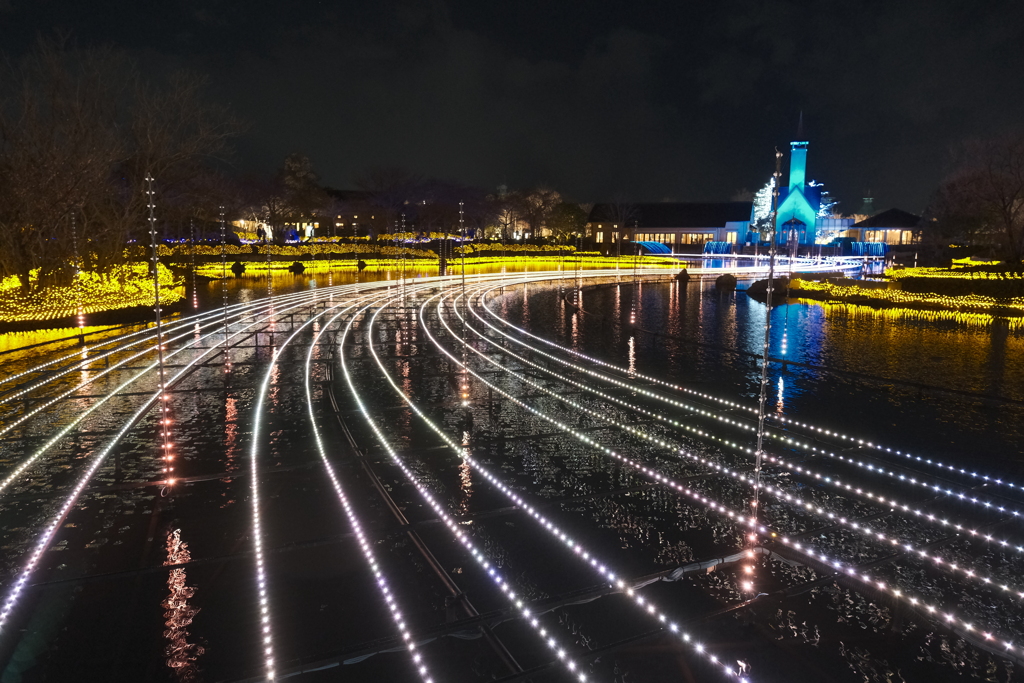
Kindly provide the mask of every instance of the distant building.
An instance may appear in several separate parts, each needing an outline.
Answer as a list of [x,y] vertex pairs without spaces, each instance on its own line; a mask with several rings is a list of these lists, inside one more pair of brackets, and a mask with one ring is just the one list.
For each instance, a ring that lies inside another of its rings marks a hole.
[[704,244],[712,241],[733,243],[746,238],[752,211],[752,202],[688,203],[662,202],[619,205],[615,204],[596,204],[589,215],[587,231],[594,239],[599,250],[606,254],[632,254],[633,242],[649,241],[665,244],[674,253],[690,253],[702,251]]
[[334,227],[333,234],[349,237],[361,237],[372,236],[388,230],[379,206],[374,206],[369,192],[324,188],[331,200],[334,217]]
[[891,245],[913,244],[919,241],[919,236],[921,216],[916,215],[899,209],[893,208],[870,217],[853,224],[845,235],[856,242],[881,242]]
[[[776,218],[776,238],[779,243],[809,245],[828,242],[848,229],[854,223],[853,219],[823,216],[822,205],[821,184],[807,183],[807,155],[809,144],[806,140],[791,141],[789,180],[789,184],[780,188]],[[755,232],[748,241],[756,241],[758,237]],[[802,136],[798,131],[798,138]]]

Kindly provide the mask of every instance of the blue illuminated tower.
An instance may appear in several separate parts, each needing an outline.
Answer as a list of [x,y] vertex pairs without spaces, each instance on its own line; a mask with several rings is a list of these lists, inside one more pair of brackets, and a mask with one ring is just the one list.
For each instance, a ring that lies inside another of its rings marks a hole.
[[815,243],[817,214],[820,203],[820,188],[806,185],[806,165],[808,142],[803,136],[802,112],[796,140],[790,143],[790,175],[788,187],[780,188],[779,204],[776,219],[776,233],[780,242],[788,242],[794,232],[800,244],[811,244]]

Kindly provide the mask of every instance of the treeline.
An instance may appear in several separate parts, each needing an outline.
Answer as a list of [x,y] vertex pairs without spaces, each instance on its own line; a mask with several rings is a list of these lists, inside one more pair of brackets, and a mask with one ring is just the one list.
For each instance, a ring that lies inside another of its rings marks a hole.
[[370,168],[354,178],[355,191],[338,191],[321,185],[309,159],[298,153],[289,156],[273,181],[264,190],[263,201],[250,204],[245,210],[249,222],[270,224],[274,235],[279,237],[282,224],[319,223],[319,236],[368,237],[374,239],[385,236],[406,235],[413,237],[435,234],[457,234],[461,231],[475,238],[512,239],[548,236],[558,239],[584,233],[589,206],[564,201],[558,191],[542,188],[511,190],[501,187],[492,190],[421,176],[399,167]]
[[1020,264],[1024,256],[1024,134],[1011,133],[989,138],[968,141],[954,150],[953,169],[938,188],[926,213],[923,234],[925,241],[937,250],[951,243],[992,247],[995,255],[1005,259],[1012,265]]
[[226,155],[230,138],[240,133],[242,125],[223,108],[207,103],[202,96],[205,82],[201,75],[177,72],[158,82],[144,80],[135,65],[123,55],[108,49],[79,50],[60,38],[40,40],[34,50],[18,63],[7,62],[0,77],[0,276],[17,276],[25,293],[52,284],[68,284],[78,267],[106,274],[125,259],[125,244],[144,236],[148,213],[147,176],[155,177],[160,221],[209,212],[210,197],[223,183],[209,161]]
[[310,159],[299,153],[290,154],[277,172],[266,176],[226,174],[232,139],[243,132],[245,126],[226,109],[206,101],[203,76],[182,71],[160,80],[144,79],[133,61],[111,49],[78,49],[63,38],[40,39],[32,52],[19,61],[5,60],[0,75],[0,278],[16,276],[25,295],[50,285],[69,285],[77,269],[106,274],[117,272],[116,266],[142,257],[149,240],[149,177],[152,181],[155,224],[160,241],[219,242],[219,222],[222,209],[228,222],[245,221],[240,232],[262,233],[281,245],[294,225],[318,224],[317,237],[376,238],[380,235],[408,232],[416,235],[465,232],[476,238],[511,239],[548,236],[563,240],[583,233],[589,208],[567,202],[553,189],[490,190],[424,177],[400,168],[372,168],[354,178],[355,191],[339,191],[322,185]]

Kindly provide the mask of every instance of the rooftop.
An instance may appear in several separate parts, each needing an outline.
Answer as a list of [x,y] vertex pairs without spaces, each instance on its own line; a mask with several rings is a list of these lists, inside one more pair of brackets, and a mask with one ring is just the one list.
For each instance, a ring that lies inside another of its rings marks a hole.
[[588,219],[590,223],[610,223],[641,228],[692,228],[723,227],[729,222],[750,220],[752,202],[729,202],[707,203],[679,202],[662,202],[658,203],[617,204],[595,204]]

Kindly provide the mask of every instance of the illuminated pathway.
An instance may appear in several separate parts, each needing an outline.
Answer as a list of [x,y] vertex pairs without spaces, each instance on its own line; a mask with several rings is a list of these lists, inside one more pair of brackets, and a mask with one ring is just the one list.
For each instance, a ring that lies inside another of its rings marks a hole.
[[[265,680],[552,681],[710,680],[735,681],[851,680],[849,672],[882,676],[905,651],[917,674],[1013,677],[1024,663],[1024,478],[925,452],[907,453],[856,426],[817,425],[802,415],[770,414],[759,498],[754,496],[756,409],[728,390],[691,387],[666,368],[649,367],[634,349],[652,320],[641,291],[677,298],[684,286],[660,271],[618,270],[477,275],[365,282],[284,294],[172,320],[164,329],[167,387],[159,387],[154,333],[148,328],[103,337],[86,347],[19,355],[0,380],[0,512],[4,517],[0,650],[5,671],[33,680],[101,670],[106,680]],[[588,342],[584,329],[621,341],[622,354]],[[617,303],[616,316],[594,304],[601,291]],[[794,267],[831,270],[836,264],[805,261]]]

